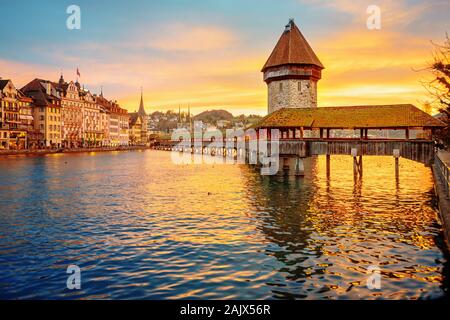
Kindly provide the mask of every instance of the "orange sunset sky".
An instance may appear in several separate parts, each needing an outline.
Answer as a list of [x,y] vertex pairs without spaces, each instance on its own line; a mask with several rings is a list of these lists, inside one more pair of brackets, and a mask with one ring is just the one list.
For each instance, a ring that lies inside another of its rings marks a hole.
[[[225,109],[236,115],[243,113],[266,114],[267,94],[260,70],[274,47],[289,18],[293,18],[326,68],[318,85],[319,106],[398,103],[412,103],[418,106],[427,99],[427,94],[420,82],[430,75],[426,72],[415,72],[432,60],[432,42],[442,43],[446,32],[450,30],[450,4],[449,0],[415,1],[286,0],[238,1],[170,1],[161,2],[131,1],[125,3],[117,1],[78,1],[82,14],[82,30],[68,30],[65,26],[69,2],[44,0],[4,3],[2,9],[4,18],[0,22],[0,78],[11,78],[18,88],[37,77],[57,81],[62,70],[66,80],[75,80],[77,67],[81,73],[80,82],[87,89],[99,94],[101,86],[106,97],[115,100],[130,111],[138,109],[141,85],[144,89],[144,100],[147,111],[187,108],[189,103],[194,114],[209,109]],[[367,6],[375,4],[381,8],[381,30],[367,30]],[[13,23],[20,17],[21,24]]]

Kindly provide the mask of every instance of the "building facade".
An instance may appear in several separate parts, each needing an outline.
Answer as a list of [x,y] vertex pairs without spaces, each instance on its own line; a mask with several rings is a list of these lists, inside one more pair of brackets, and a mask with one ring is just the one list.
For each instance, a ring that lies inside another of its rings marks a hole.
[[131,145],[140,145],[147,142],[143,139],[144,136],[142,131],[143,124],[144,122],[142,117],[137,113],[132,113],[131,115],[130,113],[129,128],[129,140]]
[[50,147],[57,148],[62,147],[62,122],[61,99],[59,91],[51,81],[40,79],[35,79],[20,89],[24,94],[33,99],[33,113],[35,129],[40,131],[41,137],[38,142],[39,147]]
[[321,72],[324,67],[292,19],[286,26],[284,31],[262,70],[264,76],[264,80],[268,87],[268,112],[269,114],[282,108],[310,108],[317,107],[317,83],[321,78]]
[[100,106],[100,122],[99,126],[101,133],[101,140],[100,145],[103,146],[110,146],[110,112],[106,109]]
[[93,95],[88,91],[83,89],[79,91],[83,101],[82,107],[83,123],[83,136],[82,140],[84,146],[101,146],[105,135],[105,131],[102,125],[102,109],[97,103]]
[[102,93],[98,96],[94,96],[97,104],[100,108],[101,112],[101,127],[104,128],[104,134],[103,145],[108,146],[119,146],[119,132],[118,105],[113,102],[108,100],[104,98]]
[[121,146],[125,146],[129,145],[130,141],[129,127],[130,117],[126,109],[121,109],[119,113],[118,114],[119,134],[119,145]]
[[105,133],[108,139],[104,139],[104,145],[113,146],[124,146],[128,145],[129,135],[128,129],[129,127],[129,118],[127,110],[120,107],[116,101],[112,101],[105,99],[102,92],[99,96],[95,96],[96,102],[104,112],[107,116],[102,118],[102,126],[106,128]]
[[0,80],[1,92],[0,143],[0,148],[29,148],[33,147],[44,148],[68,148],[114,146],[127,146],[131,143],[141,145],[147,143],[147,116],[144,109],[142,92],[139,111],[131,115],[115,101],[105,99],[102,93],[98,96],[83,88],[77,81],[65,82],[62,74],[58,82],[36,78],[18,91],[9,80]]
[[81,98],[79,92],[79,83],[78,85],[72,81],[68,82],[65,82],[62,74],[59,82],[55,85],[60,92],[62,112],[62,142],[64,147],[72,148],[80,147],[82,143],[83,133],[83,115],[82,110],[84,101]]
[[42,140],[42,135],[39,130],[40,129],[35,128],[34,122],[33,109],[33,99],[26,96],[22,93],[19,99],[20,103],[19,117],[21,122],[19,126],[23,131],[24,138],[23,145],[25,149],[32,148],[37,148],[39,144],[39,140]]
[[32,115],[29,114],[31,107],[32,99],[28,98],[19,90],[15,87],[11,80],[0,79],[0,146],[1,149],[26,149],[28,146],[28,128],[26,125],[29,121],[33,121]]

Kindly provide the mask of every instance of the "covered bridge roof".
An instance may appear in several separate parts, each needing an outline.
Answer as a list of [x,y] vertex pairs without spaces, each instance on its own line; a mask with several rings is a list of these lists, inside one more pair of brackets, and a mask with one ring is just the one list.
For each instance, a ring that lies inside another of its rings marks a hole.
[[441,121],[434,118],[411,104],[399,104],[397,105],[377,105],[355,106],[331,107],[307,108],[284,108],[276,111],[268,115],[252,127],[259,128],[292,127],[331,128],[388,128],[411,127],[443,127],[446,125]]

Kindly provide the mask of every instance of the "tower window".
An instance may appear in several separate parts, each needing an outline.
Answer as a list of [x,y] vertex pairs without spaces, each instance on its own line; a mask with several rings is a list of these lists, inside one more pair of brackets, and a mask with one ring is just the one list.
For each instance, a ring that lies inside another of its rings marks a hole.
[[300,91],[301,93],[302,89],[302,85],[300,81],[298,83],[298,91]]
[[283,90],[283,83],[279,83],[279,91],[282,92]]

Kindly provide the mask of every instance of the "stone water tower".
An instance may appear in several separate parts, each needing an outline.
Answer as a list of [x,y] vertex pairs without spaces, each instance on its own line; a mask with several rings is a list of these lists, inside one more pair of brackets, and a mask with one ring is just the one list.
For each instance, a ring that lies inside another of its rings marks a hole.
[[282,108],[312,108],[317,107],[317,83],[321,78],[321,72],[324,67],[292,19],[290,19],[284,31],[262,70],[264,74],[264,80],[267,84],[268,88],[268,114]]

